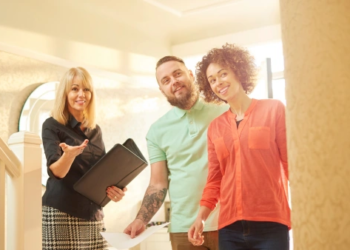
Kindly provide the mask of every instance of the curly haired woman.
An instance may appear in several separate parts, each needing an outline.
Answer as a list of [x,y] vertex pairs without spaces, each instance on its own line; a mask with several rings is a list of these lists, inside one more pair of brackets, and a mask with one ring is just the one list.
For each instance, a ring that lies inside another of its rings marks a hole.
[[198,246],[203,243],[202,233],[203,225],[210,212],[215,208],[219,201],[221,205],[219,219],[219,250],[242,250],[246,249],[267,250],[289,250],[290,209],[288,202],[288,170],[285,119],[285,106],[279,101],[270,99],[266,100],[251,99],[248,95],[254,89],[257,71],[253,59],[249,52],[235,45],[227,44],[220,48],[211,49],[197,65],[196,75],[199,87],[204,98],[207,102],[218,103],[224,102],[230,105],[229,110],[211,122],[208,129],[208,155],[209,169],[207,181],[200,203],[200,210],[196,220],[188,231],[189,241]]

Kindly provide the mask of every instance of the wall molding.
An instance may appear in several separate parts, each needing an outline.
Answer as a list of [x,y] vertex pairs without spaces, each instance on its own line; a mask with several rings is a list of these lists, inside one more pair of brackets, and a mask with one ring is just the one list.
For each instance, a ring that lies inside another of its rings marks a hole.
[[243,46],[249,46],[262,44],[267,43],[280,41],[282,39],[281,30],[281,26],[282,25],[278,24],[245,31],[214,37],[200,40],[192,42],[185,43],[172,46],[172,54],[181,57],[201,55],[206,53],[211,49],[216,47],[220,47],[226,43],[234,43]]
[[83,67],[88,70],[90,74],[108,78],[108,79],[115,80],[123,82],[129,82],[131,78],[126,75],[104,70],[99,69],[95,67],[81,63],[71,61],[67,60],[57,57],[42,53],[27,49],[21,48],[16,46],[10,45],[0,42],[0,50],[8,53],[33,59],[48,63],[66,68],[77,67],[77,65]]
[[180,10],[161,3],[159,0],[143,0],[146,2],[156,7],[175,15],[179,17],[183,17],[191,15],[200,14],[198,13],[209,11],[218,8],[222,8],[240,2],[244,1],[242,0],[229,0],[218,2],[212,4],[208,4],[203,6],[199,6],[195,8],[183,10]]

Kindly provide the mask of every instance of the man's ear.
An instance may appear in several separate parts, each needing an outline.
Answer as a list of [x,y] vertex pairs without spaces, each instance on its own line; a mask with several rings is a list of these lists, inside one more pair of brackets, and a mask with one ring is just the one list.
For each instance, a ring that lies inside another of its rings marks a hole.
[[194,81],[195,78],[193,72],[191,70],[187,70],[189,71],[189,74],[193,81]]

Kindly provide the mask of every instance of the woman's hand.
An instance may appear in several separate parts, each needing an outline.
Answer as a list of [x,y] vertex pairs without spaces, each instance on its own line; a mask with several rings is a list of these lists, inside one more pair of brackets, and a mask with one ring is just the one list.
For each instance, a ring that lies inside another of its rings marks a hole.
[[125,194],[124,192],[128,191],[127,190],[127,188],[120,189],[115,186],[109,186],[106,191],[107,195],[112,201],[117,202],[121,200]]
[[198,213],[197,217],[195,221],[192,225],[188,231],[188,240],[195,246],[199,246],[203,244],[204,242],[204,237],[202,234],[204,229],[204,225],[206,220],[211,212],[211,211],[208,207],[204,206],[201,206]]
[[63,179],[65,177],[69,171],[74,160],[77,155],[81,154],[87,145],[89,141],[89,140],[86,139],[81,145],[77,146],[70,146],[65,143],[61,143],[58,145],[62,148],[63,152],[62,156],[55,162],[49,167],[55,177]]
[[204,227],[204,221],[197,217],[197,218],[188,231],[188,238],[189,242],[193,244],[195,246],[199,246],[203,244],[204,242],[204,237],[202,234]]
[[87,145],[89,141],[89,140],[86,139],[81,145],[77,146],[72,146],[68,145],[65,143],[60,143],[59,145],[62,149],[64,153],[72,157],[76,157],[77,155],[81,154]]

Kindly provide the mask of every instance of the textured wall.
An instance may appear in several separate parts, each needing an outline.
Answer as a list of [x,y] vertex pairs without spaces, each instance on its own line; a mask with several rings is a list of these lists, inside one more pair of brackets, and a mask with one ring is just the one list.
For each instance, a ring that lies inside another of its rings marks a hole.
[[[156,81],[154,78],[154,88],[144,88],[131,82],[127,83],[123,83],[103,77],[92,75],[96,90],[98,111],[97,122],[101,126],[107,151],[116,143],[122,143],[128,138],[133,138],[147,159],[148,158],[145,137],[149,127],[152,123],[167,111],[170,107],[158,89]],[[61,76],[67,69],[46,63],[34,60],[0,51],[0,136],[4,141],[8,140],[9,135],[17,131],[18,119],[23,105],[27,97],[33,89],[40,83],[59,80]],[[107,230],[113,232],[122,231],[135,217],[147,186],[149,182],[150,168],[148,167],[128,186],[128,190],[125,197],[121,202],[115,203],[111,202],[105,208],[105,222]],[[164,211],[156,216],[154,220],[164,220]]]
[[49,64],[0,51],[0,131],[0,137],[6,142],[7,142],[9,135],[17,131],[18,121],[22,107],[28,95],[40,84],[45,82],[54,81],[60,78],[60,77],[66,69],[65,68]]
[[[168,110],[170,107],[157,88],[152,89],[129,86],[125,84],[118,84],[117,82],[93,76],[96,87],[96,91],[98,99],[98,123],[101,127],[106,148],[109,149],[116,143],[122,143],[128,138],[133,138],[146,158],[148,158],[145,136],[151,124]],[[150,169],[148,166],[133,182],[129,184],[126,195],[121,202],[116,203],[110,202],[105,208],[105,222],[107,230],[113,232],[122,232],[127,225],[134,219],[138,210],[139,206],[149,182],[150,174]],[[154,220],[160,221],[165,219],[163,208]],[[154,84],[157,84],[155,80]]]
[[282,35],[284,46],[287,110],[287,120],[292,206],[292,218],[295,250],[350,249],[350,183],[348,179],[350,175],[350,100],[350,0],[344,0],[280,0],[282,27]]

